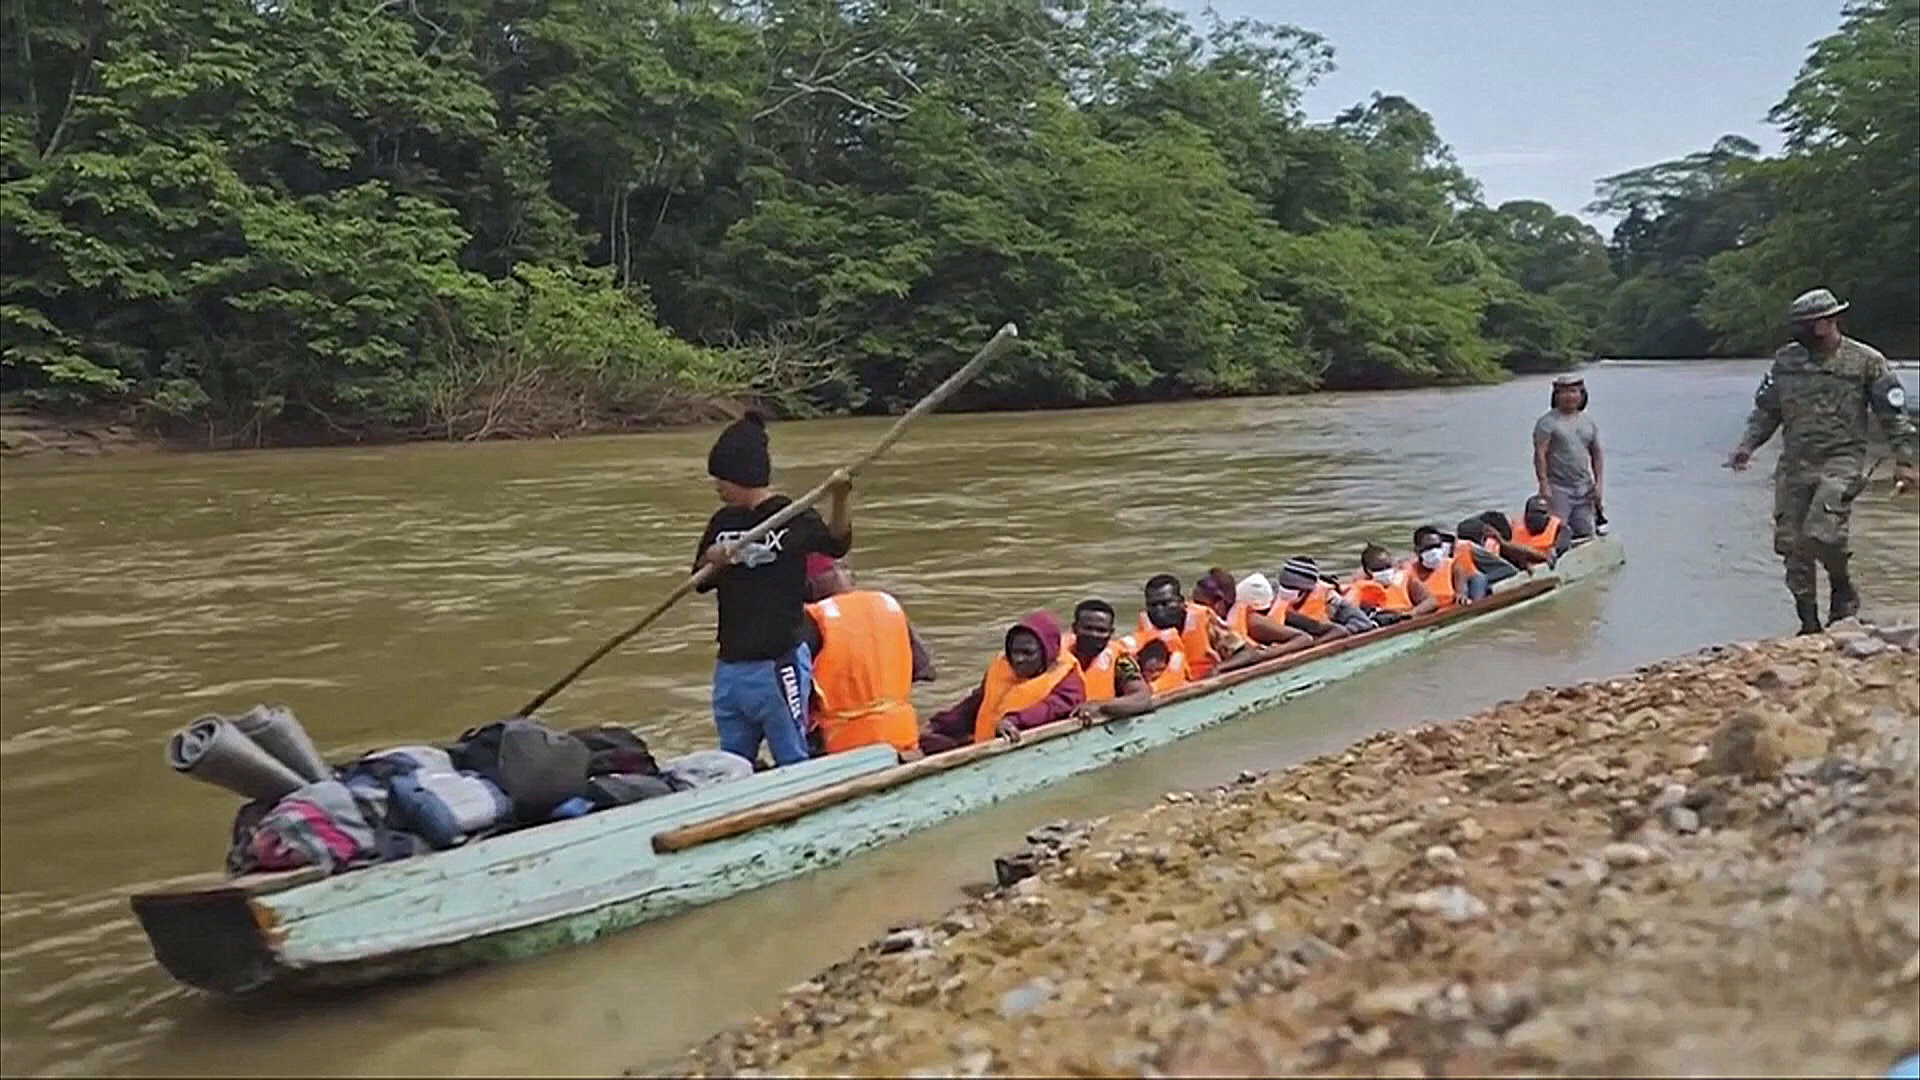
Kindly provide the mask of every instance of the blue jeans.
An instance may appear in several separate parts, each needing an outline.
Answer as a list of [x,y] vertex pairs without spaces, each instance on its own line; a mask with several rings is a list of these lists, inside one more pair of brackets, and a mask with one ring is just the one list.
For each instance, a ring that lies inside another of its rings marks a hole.
[[764,738],[777,767],[804,761],[810,757],[805,735],[811,691],[811,656],[808,647],[802,643],[786,656],[776,660],[716,661],[712,686],[712,707],[721,749],[754,761]]
[[1469,600],[1478,600],[1488,595],[1489,591],[1489,583],[1488,576],[1480,571],[1466,577],[1466,595]]

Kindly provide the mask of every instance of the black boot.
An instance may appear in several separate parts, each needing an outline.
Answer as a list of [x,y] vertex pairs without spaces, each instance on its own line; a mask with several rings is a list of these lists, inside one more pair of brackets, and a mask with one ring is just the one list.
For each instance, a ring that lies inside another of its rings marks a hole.
[[1828,626],[1857,615],[1860,604],[1860,598],[1850,579],[1850,576],[1834,576],[1830,574],[1830,608]]
[[1816,597],[1811,595],[1795,597],[1796,610],[1801,622],[1800,634],[1805,635],[1822,633],[1822,626]]

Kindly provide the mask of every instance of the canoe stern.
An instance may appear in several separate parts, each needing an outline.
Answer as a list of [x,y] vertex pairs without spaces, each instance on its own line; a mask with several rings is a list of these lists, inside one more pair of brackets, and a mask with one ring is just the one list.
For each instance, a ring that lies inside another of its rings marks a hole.
[[274,911],[239,889],[171,894],[153,894],[133,897],[132,906],[150,941],[157,961],[179,981],[198,988],[224,994],[243,994],[268,985],[281,976],[283,964],[277,949],[280,936]]

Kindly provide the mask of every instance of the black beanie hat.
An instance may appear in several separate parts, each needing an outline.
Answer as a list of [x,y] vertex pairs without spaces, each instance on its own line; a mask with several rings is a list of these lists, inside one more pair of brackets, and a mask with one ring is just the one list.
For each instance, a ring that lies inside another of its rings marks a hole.
[[771,481],[771,466],[764,414],[750,409],[738,420],[729,425],[716,440],[708,454],[708,471],[711,476],[749,488],[766,487]]

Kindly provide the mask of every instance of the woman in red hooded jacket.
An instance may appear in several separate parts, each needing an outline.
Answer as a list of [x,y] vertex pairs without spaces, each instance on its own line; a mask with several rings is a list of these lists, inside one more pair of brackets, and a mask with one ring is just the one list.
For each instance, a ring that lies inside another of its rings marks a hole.
[[921,736],[921,749],[930,754],[997,737],[1017,740],[1019,732],[1069,717],[1085,699],[1085,688],[1074,659],[1062,652],[1060,626],[1052,614],[1036,610],[1008,629],[1002,649],[989,664],[981,683],[963,700],[931,717]]

